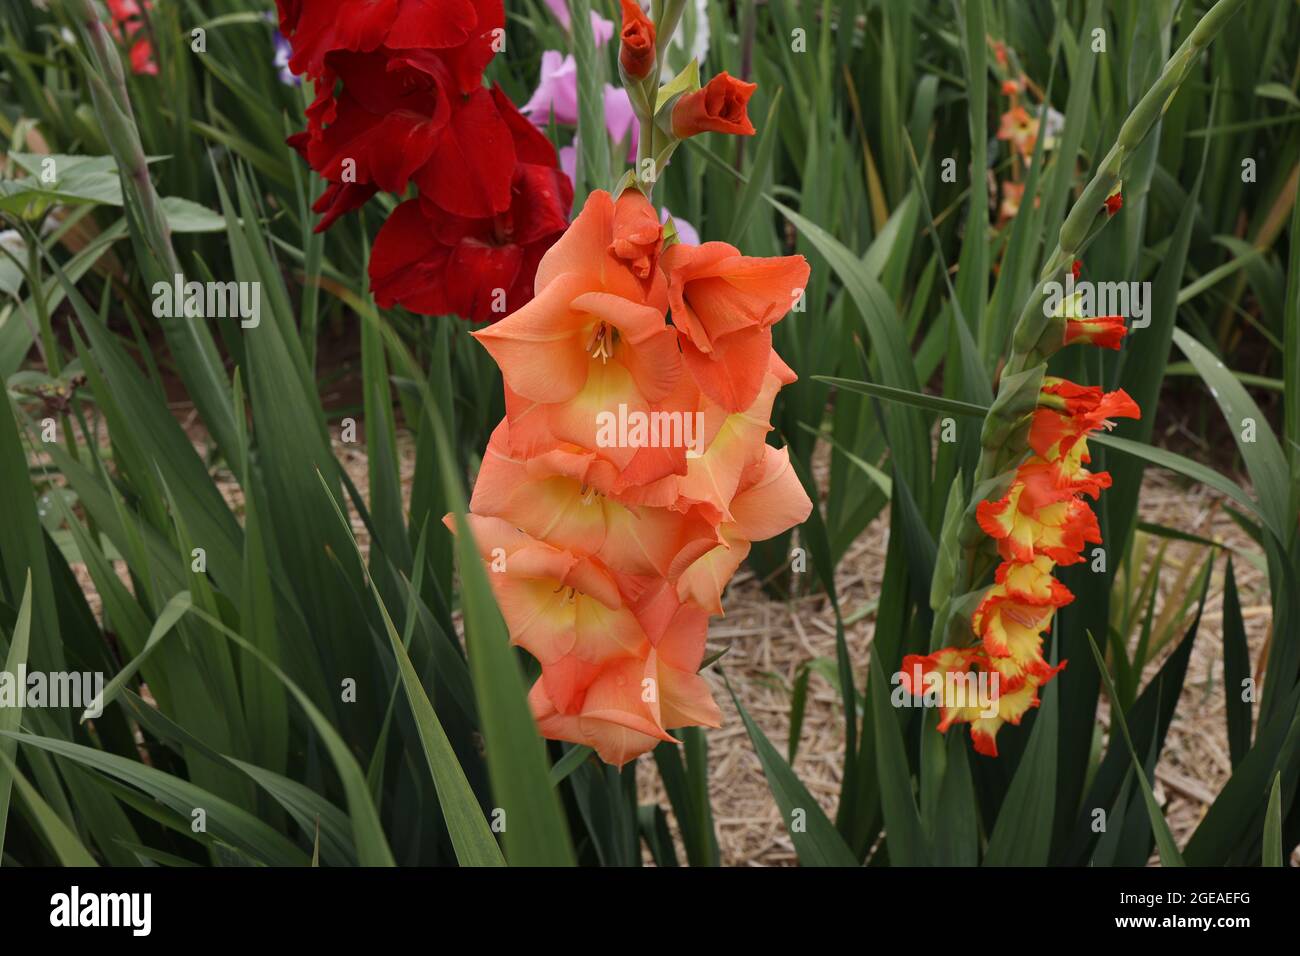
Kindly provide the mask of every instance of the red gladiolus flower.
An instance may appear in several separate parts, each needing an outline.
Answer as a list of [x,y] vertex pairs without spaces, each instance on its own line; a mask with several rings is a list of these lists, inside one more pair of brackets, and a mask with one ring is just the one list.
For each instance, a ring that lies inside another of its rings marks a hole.
[[703,89],[680,96],[672,111],[672,127],[674,135],[682,139],[704,132],[718,132],[739,135],[754,135],[755,130],[747,115],[747,103],[758,86],[732,77],[724,71],[713,77]]
[[322,218],[314,228],[315,232],[324,232],[339,217],[362,206],[379,191],[375,184],[330,183],[326,190],[312,206],[314,212],[321,214]]
[[654,24],[646,15],[637,0],[622,0],[623,20],[621,35],[620,64],[625,75],[631,80],[640,80],[650,74],[656,62],[656,33]]
[[1106,198],[1104,205],[1108,216],[1113,216],[1121,209],[1123,204],[1122,195],[1118,192]]
[[375,300],[382,307],[399,305],[418,313],[432,315],[455,313],[473,322],[496,321],[533,299],[533,278],[542,255],[565,230],[573,196],[572,185],[560,169],[521,163],[516,168],[510,209],[487,218],[469,219],[448,214],[419,200],[409,200],[397,207],[381,229],[372,252],[369,269]]
[[1126,334],[1125,317],[1116,315],[1087,319],[1069,319],[1066,324],[1065,339],[1066,346],[1075,342],[1084,342],[1115,350],[1119,349]]
[[293,72],[321,78],[329,74],[327,56],[338,51],[371,52],[383,47],[395,51],[411,50],[440,51],[452,69],[460,92],[469,92],[480,84],[482,71],[494,54],[493,43],[504,26],[503,0],[371,0],[362,4],[351,0],[277,0],[281,33],[290,41],[293,51],[288,65]]
[[321,217],[315,231],[322,231],[381,191],[402,195],[414,184],[419,196],[400,204],[377,236],[369,268],[372,290],[380,306],[399,304],[423,314],[455,313],[477,322],[500,318],[532,299],[535,272],[543,254],[566,227],[573,189],[551,144],[499,90],[482,86],[482,72],[494,53],[504,25],[503,0],[278,0],[281,32],[291,44],[290,68],[316,80],[317,98],[307,110],[308,127],[288,141],[329,185],[312,207]]
[[[145,13],[153,8],[148,0],[138,3],[134,0],[106,0],[110,17],[109,32],[118,43],[130,41],[129,56],[132,72],[139,75],[157,75],[158,67],[153,57],[154,51],[146,30]],[[140,35],[143,29],[146,35]]]
[[309,129],[289,140],[320,175],[332,182],[372,184],[384,191],[399,193],[413,180],[422,192],[449,213],[470,217],[488,216],[509,207],[515,157],[511,130],[491,92],[481,87],[464,97],[454,92],[450,71],[441,58],[428,52],[379,50],[366,54],[336,53],[329,58],[332,75],[344,85],[337,99],[327,91],[309,109]]

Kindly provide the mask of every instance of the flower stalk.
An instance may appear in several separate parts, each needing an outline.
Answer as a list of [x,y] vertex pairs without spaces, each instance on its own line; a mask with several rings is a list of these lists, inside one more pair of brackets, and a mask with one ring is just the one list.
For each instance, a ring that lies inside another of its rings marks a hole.
[[[1100,529],[1083,496],[1095,497],[1111,483],[1109,474],[1088,472],[1087,434],[1112,425],[1111,417],[1138,417],[1139,409],[1122,390],[1111,394],[1046,377],[1047,362],[1056,351],[1076,341],[1118,349],[1125,331],[1122,317],[1073,317],[1067,305],[1055,312],[1045,309],[1048,283],[1074,271],[1077,254],[1122,206],[1122,183],[1129,162],[1194,66],[1195,60],[1244,0],[1220,0],[1194,28],[1123,123],[1116,140],[1060,227],[1058,241],[1017,321],[996,396],[981,428],[981,451],[973,482],[973,498],[960,521],[945,521],[940,551],[961,552],[957,569],[947,568],[944,576],[959,582],[954,600],[931,595],[937,610],[931,647],[955,638],[955,644],[911,661],[921,674],[975,671],[1003,682],[995,714],[947,701],[938,729],[969,722],[977,751],[996,755],[995,734],[1003,722],[1018,723],[1027,709],[1038,705],[1038,691],[1062,666],[1045,661],[1041,644],[1056,609],[1074,598],[1051,575],[1056,564],[1076,563],[1087,542],[1100,543]],[[993,586],[980,586],[995,571]],[[978,643],[968,647],[972,631]]]

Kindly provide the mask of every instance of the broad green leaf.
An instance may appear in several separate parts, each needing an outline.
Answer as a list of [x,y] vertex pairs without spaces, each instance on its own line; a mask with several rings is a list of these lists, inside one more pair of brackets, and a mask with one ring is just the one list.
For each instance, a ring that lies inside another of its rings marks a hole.
[[826,866],[857,867],[859,862],[816,801],[750,716],[728,685],[734,703],[761,763],[769,787],[780,810],[784,824],[794,845],[801,864],[807,866]]
[[1263,865],[1267,867],[1284,867],[1282,847],[1281,775],[1277,773],[1274,777],[1265,814],[1265,826],[1263,840]]
[[87,707],[81,718],[83,722],[98,715],[111,703],[134,676],[159,643],[191,608],[193,604],[191,593],[184,591],[173,595],[157,618],[141,651],[105,685],[104,689]]
[[873,644],[871,667],[869,672],[867,695],[874,725],[879,789],[891,865],[922,866],[929,864],[931,855],[922,823],[913,795],[912,774],[905,755],[903,740],[896,711],[890,706],[889,671],[885,668],[879,648]]
[[0,736],[64,757],[91,769],[106,774],[145,792],[188,821],[197,808],[205,811],[208,834],[241,849],[255,859],[274,866],[301,866],[307,862],[307,856],[278,832],[257,818],[233,804],[184,780],[143,764],[138,761],[66,741],[41,736],[0,731]]
[[64,867],[97,867],[98,863],[75,834],[58,816],[19,770],[10,754],[5,752],[6,748],[0,746],[0,772],[10,776],[22,799],[27,805],[48,843]]
[[[374,581],[370,580],[371,591],[379,610],[397,662],[401,683],[408,699],[441,808],[459,863],[464,866],[503,866],[505,862],[457,757],[420,680]],[[332,501],[338,521],[350,532],[347,520],[337,502]]]
[[1166,866],[1183,866],[1184,862],[1164,816],[1156,801],[1145,771],[1134,748],[1118,695],[1105,664],[1103,657],[1089,633],[1089,643],[1108,696],[1112,703],[1111,712],[1112,718],[1119,728],[1129,751],[1155,836],[1162,864]]
[[[24,591],[5,662],[4,673],[11,675],[18,675],[27,664],[30,640],[31,620],[31,576],[28,572]],[[4,758],[5,766],[0,768],[0,855],[3,851],[13,780],[12,762],[16,754],[16,744],[9,740],[0,740],[0,757]],[[22,714],[22,708],[16,705],[0,708],[0,731],[12,732],[19,730]]]
[[1245,693],[1246,686],[1251,679],[1250,656],[1232,558],[1228,557],[1223,586],[1223,651],[1225,707],[1230,758],[1233,767],[1237,767],[1250,749],[1251,743],[1253,708]]
[[1291,499],[1287,459],[1266,417],[1233,374],[1206,348],[1181,329],[1175,329],[1173,340],[1197,369],[1219,406],[1250,474],[1259,502],[1259,511],[1283,544],[1291,537],[1282,530],[1294,526],[1295,516],[1289,511]]

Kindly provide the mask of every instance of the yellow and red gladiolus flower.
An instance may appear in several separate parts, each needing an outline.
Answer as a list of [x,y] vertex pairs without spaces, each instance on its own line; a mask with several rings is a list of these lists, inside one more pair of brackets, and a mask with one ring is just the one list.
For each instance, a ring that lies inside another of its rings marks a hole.
[[979,754],[997,757],[996,734],[1005,723],[1018,725],[1026,712],[1040,705],[1038,690],[1063,668],[1064,664],[1051,668],[1045,676],[1028,672],[1008,679],[1006,659],[992,658],[980,647],[965,648],[945,648],[928,655],[909,655],[904,658],[900,678],[904,692],[919,698],[933,697],[941,715],[937,730],[944,732],[955,724],[970,724],[972,745]]
[[994,542],[1002,561],[971,617],[971,630],[978,643],[972,647],[943,649],[925,657],[913,656],[904,660],[904,683],[915,693],[919,675],[934,673],[949,688],[950,676],[974,672],[997,687],[996,706],[942,699],[940,731],[956,723],[970,723],[974,748],[980,753],[997,756],[996,735],[1003,723],[1018,724],[1026,711],[1039,703],[1038,690],[1066,665],[1052,665],[1044,656],[1044,642],[1057,609],[1073,601],[1073,594],[1052,575],[1056,566],[1081,562],[1085,546],[1101,542],[1100,527],[1084,496],[1095,498],[1112,483],[1108,472],[1089,473],[1088,434],[1112,426],[1114,417],[1139,417],[1137,405],[1123,390],[1111,392],[1053,377],[1044,378],[1028,429],[1029,456],[1016,468],[1008,491],[1001,498],[979,502],[976,507],[977,526]]
[[1066,324],[1065,341],[1066,345],[1082,342],[1116,350],[1120,348],[1127,331],[1124,316],[1105,316],[1089,319],[1069,319]]
[[1051,308],[1050,318],[1037,345],[1037,355],[1045,359],[1062,348],[1076,344],[1087,344],[1115,350],[1120,349],[1127,334],[1126,318],[1120,315],[1090,316],[1084,314],[1086,304],[1083,290],[1074,290],[1074,283],[1078,277],[1080,264],[1076,259],[1063,287],[1065,293],[1055,304],[1049,299],[1045,306]]
[[1031,160],[1039,131],[1039,123],[1023,106],[1013,105],[1002,114],[996,138],[1010,143],[1022,160],[1027,163]]
[[1140,409],[1123,389],[1107,393],[1096,387],[1079,386],[1066,380],[1049,377],[1044,380],[1039,407],[1033,414],[1029,432],[1029,443],[1035,454],[1049,465],[1059,486],[1069,486],[1097,497],[1097,493],[1111,484],[1107,473],[1091,474],[1082,467],[1091,461],[1087,441],[1090,432],[1114,427],[1116,418],[1140,418]]
[[[791,310],[809,276],[801,256],[756,260],[722,243],[664,249],[660,220],[644,194],[630,188],[616,200],[605,192],[592,192],[583,210],[538,264],[534,299],[511,315],[474,334],[503,370],[507,414],[490,439],[470,502],[470,523],[513,642],[537,659],[543,671],[528,698],[542,735],[592,746],[605,761],[619,766],[656,746],[677,726],[718,726],[721,716],[699,671],[710,615],[722,614],[722,593],[754,542],[780,534],[807,518],[812,506],[785,453],[765,444],[778,389],[796,378],[771,347],[771,326]],[[636,424],[609,441],[615,416],[621,429],[636,416]]]

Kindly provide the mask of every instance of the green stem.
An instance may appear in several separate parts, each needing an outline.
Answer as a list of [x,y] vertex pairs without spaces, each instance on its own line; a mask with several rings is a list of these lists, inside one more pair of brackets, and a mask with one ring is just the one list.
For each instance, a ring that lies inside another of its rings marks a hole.
[[[1096,171],[1060,227],[1058,241],[1017,321],[1010,353],[999,382],[999,398],[1005,393],[1010,377],[1047,361],[1037,350],[1050,318],[1044,313],[1043,304],[1047,295],[1046,284],[1054,279],[1061,280],[1072,265],[1075,255],[1088,237],[1109,193],[1122,181],[1127,164],[1193,68],[1196,60],[1232,15],[1244,4],[1244,0],[1217,0],[1166,63],[1160,75],[1135,106],[1123,124],[1114,144],[1097,166]],[[984,443],[972,485],[976,487],[999,474],[1007,464],[999,459],[1003,444]],[[983,542],[964,550],[961,594],[972,589],[979,579],[974,576],[977,553]],[[1002,424],[987,416],[982,434],[986,437]],[[949,548],[957,545],[956,540],[943,542]]]
[[134,118],[121,61],[102,23],[92,0],[68,0],[83,33],[96,69],[86,75],[103,129],[122,175],[130,182],[139,205],[145,239],[169,276],[181,273],[180,265],[171,242],[171,235],[159,197],[150,177],[146,157]]

